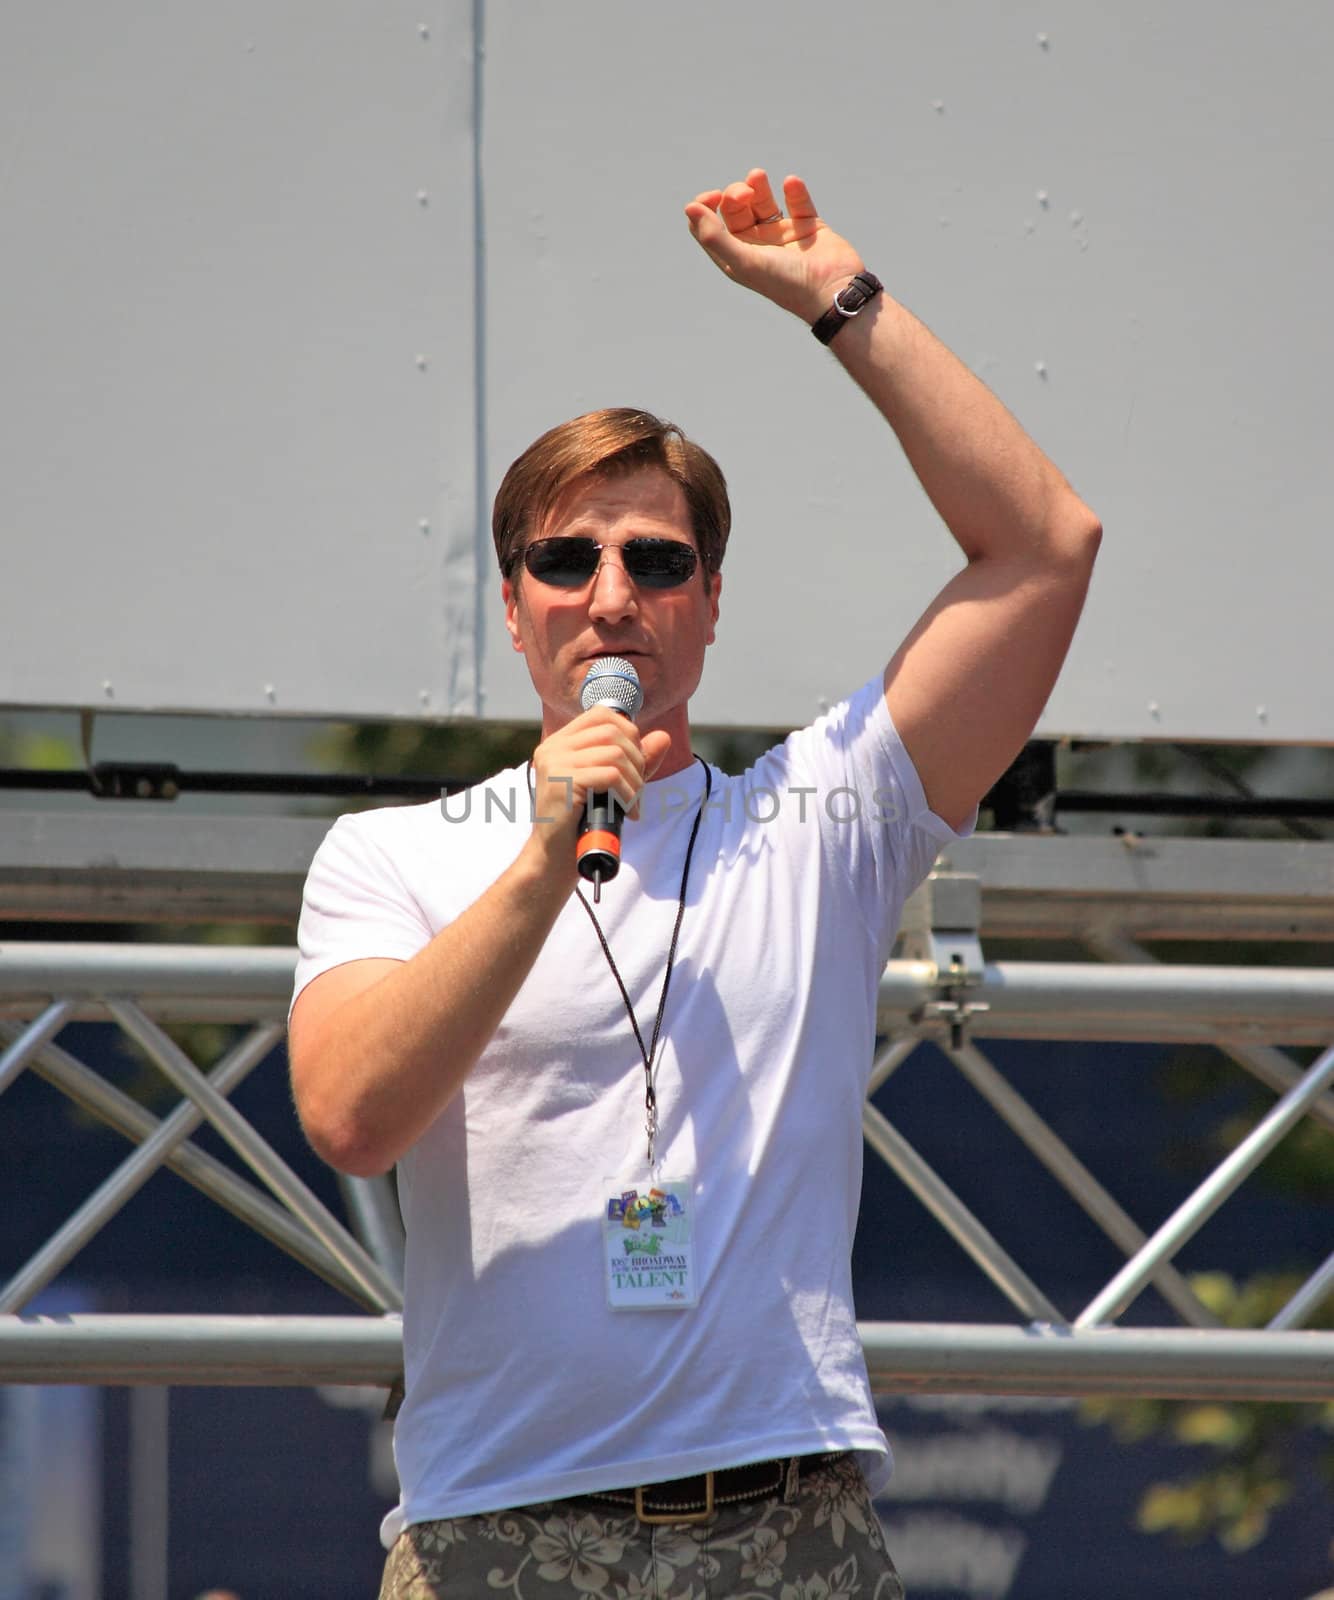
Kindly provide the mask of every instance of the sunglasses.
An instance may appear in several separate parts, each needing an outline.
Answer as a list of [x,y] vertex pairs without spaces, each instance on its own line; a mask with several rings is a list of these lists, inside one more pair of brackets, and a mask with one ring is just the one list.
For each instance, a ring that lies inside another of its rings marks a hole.
[[[585,536],[559,536],[533,541],[522,550],[522,562],[527,573],[535,580],[551,587],[574,590],[583,587],[598,571],[604,550],[612,547]],[[650,537],[635,537],[616,547],[619,551],[624,568],[637,587],[662,590],[680,587],[693,577],[698,563],[697,551],[684,541]]]

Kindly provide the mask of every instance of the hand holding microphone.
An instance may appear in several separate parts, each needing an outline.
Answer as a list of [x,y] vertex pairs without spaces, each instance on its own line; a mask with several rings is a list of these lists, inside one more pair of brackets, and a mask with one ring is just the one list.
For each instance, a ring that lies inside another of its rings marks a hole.
[[[630,718],[643,699],[634,665],[622,658],[609,656],[593,661],[581,691],[586,708],[537,747],[531,760],[534,791],[534,842],[546,859],[546,870],[563,878],[571,868],[594,883],[594,893],[615,874],[620,860],[616,852],[622,820],[628,811],[633,817],[637,796],[669,754],[672,742],[666,731],[654,730],[641,735]],[[590,833],[595,836],[584,846],[585,858],[577,859],[581,839]]]
[[[580,876],[593,882],[595,903],[599,901],[602,882],[612,880],[619,870],[621,835],[624,812],[616,794],[608,792],[593,792],[587,797],[583,822],[576,847],[576,864]],[[609,656],[595,660],[590,667],[581,692],[581,705],[585,711],[604,705],[610,706],[633,721],[642,705],[643,693],[636,669],[631,662],[621,657]]]

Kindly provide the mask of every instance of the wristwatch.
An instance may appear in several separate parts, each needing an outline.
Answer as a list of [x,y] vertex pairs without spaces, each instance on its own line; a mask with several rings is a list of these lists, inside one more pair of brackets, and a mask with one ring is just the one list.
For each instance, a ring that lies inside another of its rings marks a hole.
[[883,285],[871,272],[863,271],[853,277],[850,283],[834,296],[832,304],[811,327],[812,334],[824,345],[829,344],[847,320],[859,314],[866,304],[882,291]]

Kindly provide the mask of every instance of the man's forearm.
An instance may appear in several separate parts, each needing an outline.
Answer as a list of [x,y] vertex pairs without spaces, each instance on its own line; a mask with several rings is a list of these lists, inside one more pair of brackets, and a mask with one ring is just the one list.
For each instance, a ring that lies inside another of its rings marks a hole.
[[[488,1043],[535,962],[573,886],[573,870],[552,871],[536,848],[526,848],[494,884],[411,960],[385,968],[384,974],[337,1003],[321,1005],[319,995],[311,994],[311,1013],[294,1013],[291,1050],[293,1085],[303,1125],[315,1150],[339,1170],[367,1176],[387,1170],[449,1104]],[[352,964],[314,981],[339,983],[357,977]]]
[[[923,488],[967,558],[890,657],[884,679],[888,708],[934,812],[958,828],[1015,756],[1038,722],[1071,642],[1102,536],[1098,519],[999,401],[910,313],[882,291],[837,330],[830,348],[892,426]],[[728,277],[812,326],[867,264],[849,240],[833,231],[819,214],[804,180],[792,174],[783,180],[781,206],[764,169],[756,168],[724,189],[703,190],[684,209],[695,240]]]
[[576,883],[575,845],[589,792],[614,793],[627,811],[671,745],[665,732],[639,733],[629,721],[604,704],[584,713],[545,738],[531,759],[535,826],[513,862],[484,893],[409,962],[355,961],[313,979],[294,1006],[289,1044],[293,1089],[304,1128],[314,1148],[337,1169],[364,1176],[387,1170],[444,1110],[471,1071],[522,986]]
[[883,292],[841,329],[830,348],[894,429],[908,460],[928,496],[968,559],[1026,560],[1060,559],[1086,539],[1092,518],[1066,480],[993,393],[908,310]]

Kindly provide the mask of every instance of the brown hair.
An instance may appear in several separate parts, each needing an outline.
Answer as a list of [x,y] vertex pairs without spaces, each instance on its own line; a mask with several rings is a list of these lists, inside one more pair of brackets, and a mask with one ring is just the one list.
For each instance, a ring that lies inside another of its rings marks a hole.
[[539,529],[563,492],[579,479],[612,477],[647,467],[661,469],[679,485],[685,497],[695,543],[707,575],[720,569],[730,529],[730,505],[723,473],[711,455],[684,435],[676,425],[634,408],[610,408],[579,416],[544,433],[511,464],[500,486],[493,508],[492,529],[500,571],[508,578],[514,574],[523,548],[534,529]]

